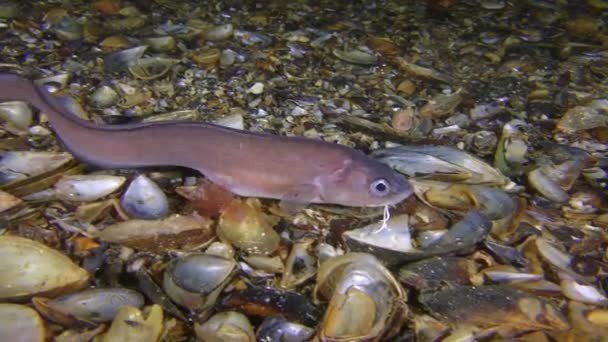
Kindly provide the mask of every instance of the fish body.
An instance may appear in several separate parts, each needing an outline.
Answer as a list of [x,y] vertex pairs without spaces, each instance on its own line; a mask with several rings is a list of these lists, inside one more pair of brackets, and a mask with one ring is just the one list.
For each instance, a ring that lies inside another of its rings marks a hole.
[[197,170],[213,182],[240,196],[279,199],[286,203],[306,204],[311,203],[324,203],[348,206],[375,206],[394,205],[412,194],[412,188],[406,178],[386,165],[360,152],[341,145],[300,137],[289,137],[238,130],[201,122],[171,121],[117,125],[97,125],[72,114],[70,99],[56,96],[30,81],[13,74],[0,74],[0,99],[26,101],[47,115],[51,126],[66,149],[82,162],[105,168],[122,168],[160,166],[180,166]]

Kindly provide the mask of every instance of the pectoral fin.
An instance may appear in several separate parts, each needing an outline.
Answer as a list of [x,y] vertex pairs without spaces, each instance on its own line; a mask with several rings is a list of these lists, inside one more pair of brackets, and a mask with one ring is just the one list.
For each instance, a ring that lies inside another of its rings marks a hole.
[[282,198],[280,202],[280,208],[285,212],[289,214],[294,214],[302,210],[312,202],[320,196],[318,189],[315,185],[309,184],[301,184],[289,189]]

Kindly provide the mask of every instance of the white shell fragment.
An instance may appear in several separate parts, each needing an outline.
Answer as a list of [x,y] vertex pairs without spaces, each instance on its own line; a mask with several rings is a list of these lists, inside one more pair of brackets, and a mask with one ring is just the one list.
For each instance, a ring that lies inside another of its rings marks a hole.
[[64,289],[77,289],[83,287],[88,280],[89,276],[88,272],[74,264],[69,258],[62,253],[38,242],[24,238],[12,236],[0,236],[0,260],[4,260],[0,264],[0,300],[21,298],[44,293],[56,293]]
[[153,181],[144,175],[139,175],[131,182],[121,199],[121,205],[126,212],[131,216],[135,218],[148,219],[156,219],[166,216],[169,210],[169,205],[167,197],[160,187]]
[[64,177],[55,184],[56,194],[59,199],[70,201],[95,201],[108,195],[120,188],[126,180],[126,178],[121,176],[101,175],[74,175]]

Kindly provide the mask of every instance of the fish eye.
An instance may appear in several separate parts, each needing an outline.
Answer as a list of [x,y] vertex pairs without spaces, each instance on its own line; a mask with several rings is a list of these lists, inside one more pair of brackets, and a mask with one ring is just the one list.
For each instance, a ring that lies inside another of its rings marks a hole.
[[387,180],[383,179],[378,179],[371,183],[370,187],[370,191],[375,195],[380,196],[384,196],[388,194],[390,190],[390,187]]

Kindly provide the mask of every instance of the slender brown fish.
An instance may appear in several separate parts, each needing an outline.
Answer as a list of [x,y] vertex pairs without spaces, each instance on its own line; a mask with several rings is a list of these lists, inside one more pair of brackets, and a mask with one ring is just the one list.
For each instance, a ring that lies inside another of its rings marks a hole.
[[72,113],[70,99],[56,96],[32,82],[13,74],[0,74],[0,99],[25,101],[30,103],[48,116],[52,127],[67,150],[83,162],[106,168],[124,168],[168,165],[186,167],[197,170],[213,182],[241,196],[280,199],[283,203],[301,206],[310,203],[328,203],[349,206],[380,206],[396,204],[412,194],[412,188],[406,178],[389,167],[353,149],[319,140],[295,137],[287,137],[236,130],[207,123],[178,121],[116,125],[97,125],[79,118]]

